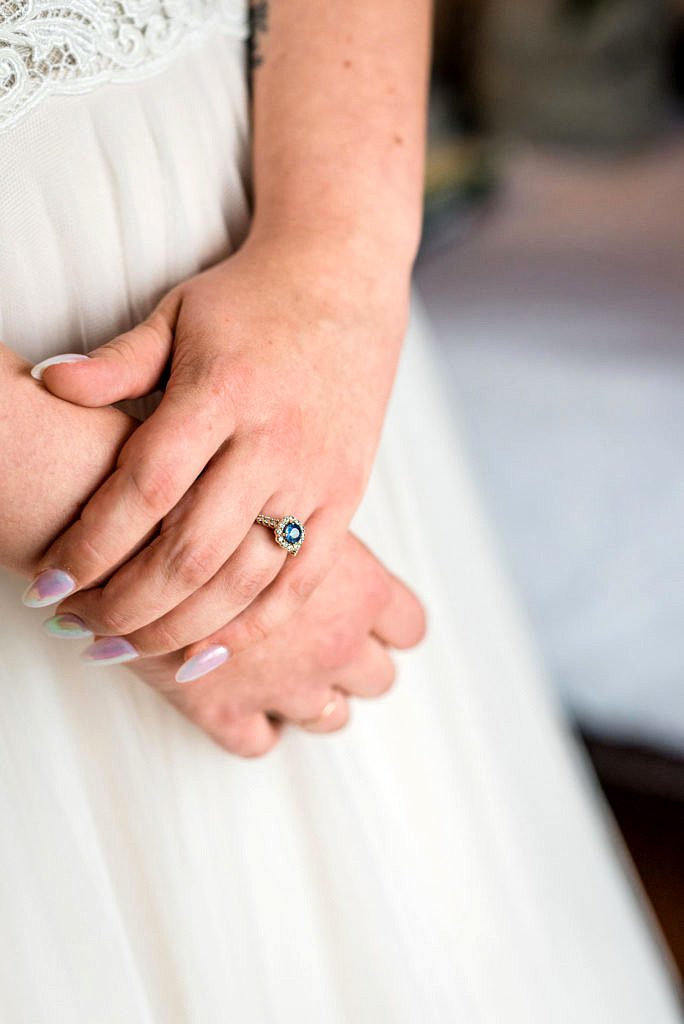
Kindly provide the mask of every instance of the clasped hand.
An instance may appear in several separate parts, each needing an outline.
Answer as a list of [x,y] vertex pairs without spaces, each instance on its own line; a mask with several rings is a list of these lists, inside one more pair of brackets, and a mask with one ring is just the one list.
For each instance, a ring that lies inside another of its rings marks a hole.
[[[68,595],[58,612],[78,617],[99,638],[90,649],[90,658],[104,662],[140,659],[141,674],[169,669],[164,656],[185,648],[184,660],[175,669],[179,679],[192,679],[278,634],[324,580],[348,543],[347,527],[365,487],[375,451],[405,323],[407,288],[385,272],[379,279],[360,263],[341,274],[339,260],[327,251],[274,242],[248,242],[235,256],[171,290],[145,322],[83,359],[45,366],[41,379],[52,393],[82,406],[100,406],[165,388],[158,410],[132,434],[120,453],[115,470],[85,506],[78,520],[52,544],[41,563],[34,593],[39,593],[42,573],[57,577]],[[289,558],[254,520],[259,513],[296,515],[307,523],[307,541],[297,559]]]

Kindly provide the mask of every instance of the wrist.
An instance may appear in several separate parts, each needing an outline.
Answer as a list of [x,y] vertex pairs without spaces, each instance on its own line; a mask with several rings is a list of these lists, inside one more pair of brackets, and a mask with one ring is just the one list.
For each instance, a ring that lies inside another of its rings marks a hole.
[[408,247],[391,250],[378,243],[369,232],[358,231],[347,225],[324,230],[321,226],[280,222],[266,224],[255,220],[240,252],[255,259],[265,274],[271,273],[289,276],[296,287],[306,293],[309,301],[320,300],[334,316],[335,310],[344,313],[345,309],[365,310],[368,317],[407,312],[414,256]]

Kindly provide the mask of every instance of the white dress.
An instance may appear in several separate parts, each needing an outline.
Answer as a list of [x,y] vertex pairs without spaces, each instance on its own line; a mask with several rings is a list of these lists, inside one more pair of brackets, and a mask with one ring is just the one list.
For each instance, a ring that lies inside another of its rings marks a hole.
[[[5,1024],[633,1024],[681,1022],[666,964],[595,788],[557,715],[490,548],[461,457],[443,420],[415,313],[375,473],[355,527],[389,565],[412,582],[430,607],[430,639],[402,660],[399,684],[386,700],[356,703],[349,729],[328,739],[291,731],[271,756],[252,763],[227,756],[122,668],[94,672],[79,664],[73,647],[43,635],[38,615],[19,604],[24,580],[0,575],[0,1019]],[[241,0],[121,0],[117,2],[13,0],[0,8],[0,338],[31,360],[96,346],[143,316],[163,290],[234,249],[245,235],[248,131],[244,45],[245,15]]]

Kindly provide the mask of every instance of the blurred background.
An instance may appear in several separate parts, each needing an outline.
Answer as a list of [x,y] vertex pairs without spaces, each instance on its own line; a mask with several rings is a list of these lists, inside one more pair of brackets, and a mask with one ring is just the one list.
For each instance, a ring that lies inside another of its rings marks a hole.
[[541,647],[547,671],[587,748],[678,965],[684,967],[684,365],[684,0],[437,0],[424,239],[416,279],[434,329],[434,342],[448,401],[466,442],[486,510]]

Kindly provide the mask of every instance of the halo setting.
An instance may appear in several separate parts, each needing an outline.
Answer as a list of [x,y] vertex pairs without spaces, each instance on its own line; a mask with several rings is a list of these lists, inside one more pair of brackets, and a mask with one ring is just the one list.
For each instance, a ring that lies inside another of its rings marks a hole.
[[274,534],[276,542],[289,553],[293,555],[297,554],[303,542],[305,535],[305,530],[303,525],[298,519],[293,516],[286,516],[280,520]]
[[305,537],[305,528],[302,522],[294,516],[289,515],[281,518],[259,515],[255,521],[273,530],[275,542],[290,554],[296,556],[301,547]]

